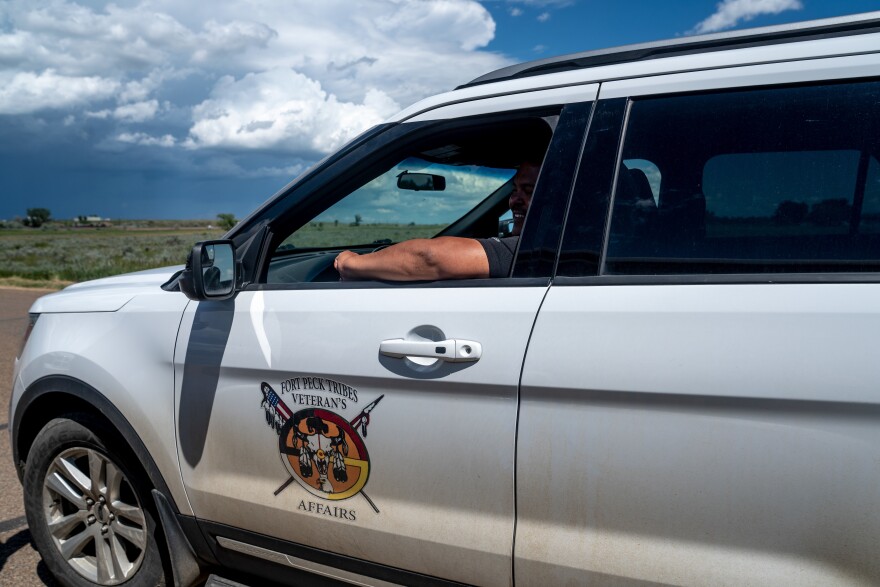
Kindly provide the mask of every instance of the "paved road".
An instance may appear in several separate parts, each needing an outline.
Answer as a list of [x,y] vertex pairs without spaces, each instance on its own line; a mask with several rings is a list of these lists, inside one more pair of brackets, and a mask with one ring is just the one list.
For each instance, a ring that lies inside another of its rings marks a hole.
[[32,587],[57,585],[33,545],[24,515],[21,487],[13,467],[8,428],[8,408],[12,384],[13,363],[18,351],[27,323],[27,310],[35,299],[48,292],[41,290],[32,290],[0,288],[0,586]]

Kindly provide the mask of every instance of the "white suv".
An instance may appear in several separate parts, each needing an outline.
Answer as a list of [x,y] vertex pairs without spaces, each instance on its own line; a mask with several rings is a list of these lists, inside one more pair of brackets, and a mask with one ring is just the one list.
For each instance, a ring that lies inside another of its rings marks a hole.
[[[23,480],[29,527],[49,569],[66,585],[193,585],[210,572],[238,580],[386,585],[875,585],[880,578],[880,296],[880,12],[865,15],[626,47],[534,62],[491,73],[448,93],[420,102],[358,138],[279,192],[220,241],[197,244],[185,271],[157,270],[79,284],[40,299],[31,310],[33,330],[16,364],[10,419],[15,460]],[[332,260],[345,248],[362,253],[417,236],[496,237],[510,224],[507,200],[516,164],[537,152],[545,158],[511,269],[507,277],[429,282],[340,281]]]

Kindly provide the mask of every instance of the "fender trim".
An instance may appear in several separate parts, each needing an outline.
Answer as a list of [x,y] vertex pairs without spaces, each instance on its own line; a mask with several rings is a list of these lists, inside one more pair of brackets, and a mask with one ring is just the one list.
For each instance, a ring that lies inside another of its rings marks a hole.
[[[165,496],[171,496],[170,491],[163,477],[146,447],[124,415],[101,393],[89,385],[77,379],[62,375],[51,375],[36,380],[25,390],[17,404],[11,423],[11,437],[13,458],[20,483],[23,478],[23,462],[20,456],[20,428],[24,416],[35,402],[46,395],[55,394],[70,396],[94,407],[108,420],[123,437],[143,467],[153,487]],[[170,497],[167,502],[175,514],[180,513],[177,506]]]

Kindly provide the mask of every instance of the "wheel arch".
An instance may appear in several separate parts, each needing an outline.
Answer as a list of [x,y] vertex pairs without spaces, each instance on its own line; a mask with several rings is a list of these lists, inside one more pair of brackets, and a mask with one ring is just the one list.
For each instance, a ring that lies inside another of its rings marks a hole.
[[86,413],[102,421],[111,429],[120,435],[154,488],[167,497],[176,515],[180,510],[174,500],[167,484],[158,467],[135,429],[117,407],[100,392],[83,381],[65,375],[51,375],[36,380],[23,393],[16,407],[11,424],[12,450],[16,471],[22,482],[25,464],[34,439],[47,422],[64,414],[77,413]]

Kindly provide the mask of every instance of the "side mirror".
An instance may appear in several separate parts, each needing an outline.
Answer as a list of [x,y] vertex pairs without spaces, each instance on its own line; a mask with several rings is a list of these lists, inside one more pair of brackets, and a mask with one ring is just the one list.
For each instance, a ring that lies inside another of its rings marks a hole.
[[187,261],[187,265],[179,279],[180,289],[188,298],[197,301],[216,300],[225,300],[235,296],[238,279],[238,269],[235,260],[235,251],[233,242],[228,240],[198,242],[193,248]]
[[404,171],[397,176],[397,184],[398,188],[403,190],[424,191],[444,191],[446,186],[446,180],[444,176],[424,173],[413,173]]

